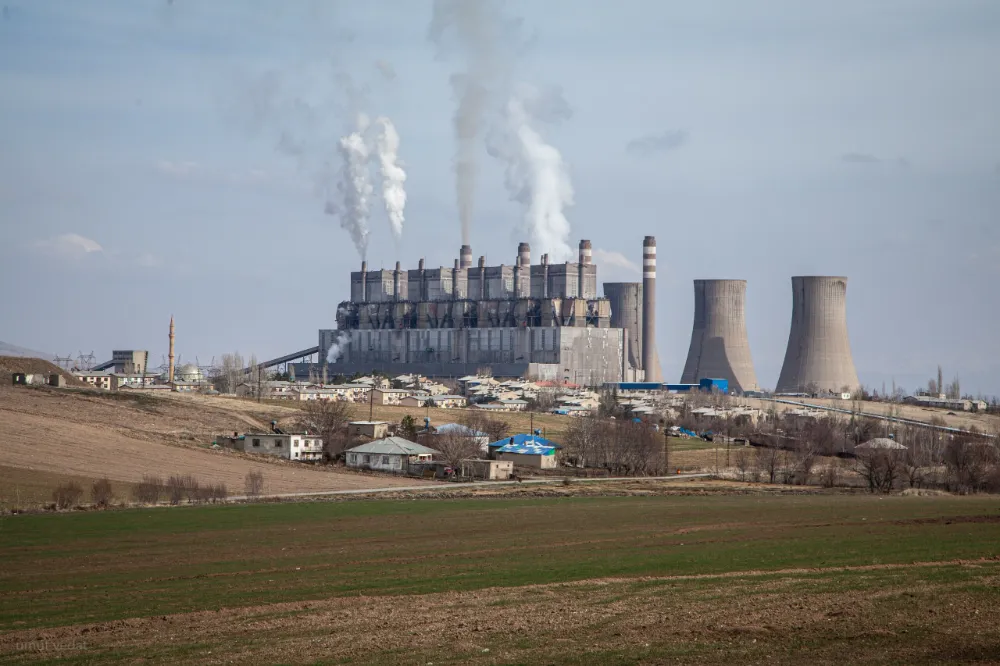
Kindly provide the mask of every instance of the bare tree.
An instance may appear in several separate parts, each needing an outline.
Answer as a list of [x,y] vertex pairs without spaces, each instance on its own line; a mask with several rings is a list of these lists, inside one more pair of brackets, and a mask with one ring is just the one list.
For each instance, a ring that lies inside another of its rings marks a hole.
[[351,412],[349,404],[343,401],[326,401],[316,400],[308,402],[299,421],[299,426],[308,432],[321,436],[323,440],[325,453],[332,458],[342,454],[349,440],[346,428],[351,416]]
[[234,394],[238,386],[245,381],[244,374],[244,359],[238,352],[222,354],[220,366],[218,372],[213,378],[216,390],[225,394]]
[[163,483],[161,478],[157,476],[148,474],[143,476],[143,480],[134,485],[132,489],[132,497],[134,501],[146,504],[154,504],[158,502],[163,487]]
[[781,466],[781,450],[775,446],[759,447],[756,452],[757,462],[757,468],[767,474],[769,484],[770,483],[774,484]]
[[91,496],[92,502],[95,506],[104,508],[109,506],[114,499],[114,495],[111,483],[107,477],[93,483],[91,490]]
[[454,469],[460,469],[464,460],[479,458],[480,450],[479,445],[475,437],[471,437],[460,432],[451,432],[437,435],[430,446],[439,452],[441,460],[445,462]]
[[864,479],[870,492],[875,493],[888,493],[892,491],[900,477],[903,457],[898,450],[874,448],[876,449],[864,449],[856,451],[855,466],[855,472]]
[[964,493],[974,493],[983,490],[986,482],[998,460],[997,446],[988,441],[968,438],[957,438],[946,446],[944,460],[948,473],[949,486],[954,490]]
[[735,465],[740,475],[741,481],[746,481],[748,472],[749,472],[752,466],[752,454],[748,447],[743,446],[738,448],[734,455],[734,459]]
[[245,494],[247,497],[254,498],[258,497],[264,492],[264,476],[262,472],[258,470],[251,470],[245,477]]
[[76,482],[68,482],[58,486],[53,493],[53,500],[57,509],[66,509],[77,505],[83,494],[83,490]]

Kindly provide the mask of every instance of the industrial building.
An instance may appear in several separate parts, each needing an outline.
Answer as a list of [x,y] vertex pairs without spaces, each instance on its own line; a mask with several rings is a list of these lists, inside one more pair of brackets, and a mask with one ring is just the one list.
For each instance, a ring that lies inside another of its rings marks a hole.
[[846,306],[847,277],[797,276],[792,278],[793,298],[793,310],[787,349],[775,392],[780,394],[813,393],[822,392],[829,393],[854,392],[859,388],[859,382],[851,352],[847,327]]
[[721,378],[727,380],[729,389],[738,393],[759,390],[748,341],[745,319],[746,280],[694,280],[695,305],[693,330],[688,354],[680,384],[695,384],[705,378]]
[[[520,243],[513,265],[487,266],[483,256],[473,267],[471,247],[463,245],[453,267],[428,268],[421,258],[416,269],[403,270],[398,262],[393,270],[370,271],[365,261],[350,277],[350,300],[338,304],[336,329],[321,329],[316,352],[330,375],[378,372],[386,374],[417,373],[430,377],[462,377],[489,367],[495,376],[522,377],[592,386],[614,381],[661,380],[655,337],[655,239],[647,235],[643,244],[644,283],[605,285],[605,296],[598,295],[597,266],[592,263],[591,242],[580,241],[578,261],[553,265],[545,254],[533,265],[528,243]],[[293,364],[295,376],[304,376],[319,369],[309,364]]]

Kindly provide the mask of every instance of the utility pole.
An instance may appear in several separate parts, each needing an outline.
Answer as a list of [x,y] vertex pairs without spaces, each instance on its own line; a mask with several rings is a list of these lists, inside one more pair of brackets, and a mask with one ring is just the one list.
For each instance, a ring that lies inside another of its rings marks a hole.
[[373,405],[375,381],[375,375],[373,370],[372,377],[372,383],[369,388],[370,404],[369,418],[369,422],[373,422]]
[[669,433],[668,429],[664,425],[664,452],[666,475],[670,475],[669,452]]

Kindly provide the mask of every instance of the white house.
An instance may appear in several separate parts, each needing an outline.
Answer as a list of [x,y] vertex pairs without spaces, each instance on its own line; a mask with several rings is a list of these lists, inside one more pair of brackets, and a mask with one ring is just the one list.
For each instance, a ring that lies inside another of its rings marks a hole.
[[414,463],[431,461],[437,451],[400,437],[389,437],[377,440],[349,449],[345,451],[346,463],[348,467],[360,469],[368,469],[393,473],[404,474],[408,472],[410,464]]

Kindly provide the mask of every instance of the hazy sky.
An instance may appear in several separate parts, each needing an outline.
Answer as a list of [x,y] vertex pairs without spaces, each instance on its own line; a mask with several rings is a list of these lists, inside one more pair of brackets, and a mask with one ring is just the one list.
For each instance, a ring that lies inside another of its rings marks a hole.
[[[575,204],[566,210],[573,248],[581,237],[592,239],[603,279],[636,280],[643,235],[656,234],[659,250],[658,343],[666,377],[678,380],[691,336],[694,278],[746,278],[749,340],[761,385],[774,386],[787,342],[793,274],[848,275],[848,318],[860,380],[877,388],[893,379],[912,390],[944,366],[946,380],[958,373],[965,391],[1000,394],[1000,3],[993,0],[885,0],[713,2],[547,0],[508,3],[508,15],[521,18],[526,45],[503,65],[511,80],[561,92],[573,115],[537,128],[568,164]],[[231,350],[266,358],[317,344],[317,329],[333,327],[336,304],[348,296],[348,270],[357,270],[359,256],[335,218],[324,214],[323,175],[338,166],[337,141],[359,111],[390,116],[400,132],[408,198],[402,244],[394,244],[380,201],[373,202],[369,264],[451,265],[460,244],[453,171],[455,102],[448,79],[463,61],[429,43],[430,1],[314,2],[8,0],[0,21],[0,340],[53,353],[90,352],[105,360],[113,348],[148,348],[158,366],[173,312],[183,360],[205,362]],[[481,167],[471,237],[474,255],[488,254],[491,263],[513,263],[523,210],[504,189],[504,170],[480,142]]]

